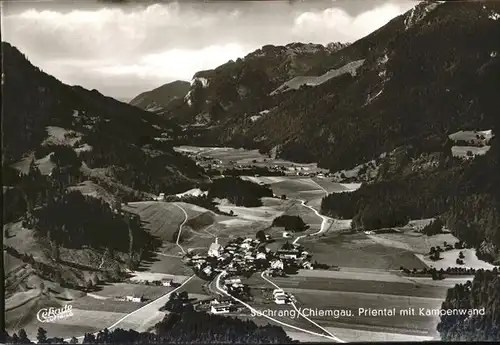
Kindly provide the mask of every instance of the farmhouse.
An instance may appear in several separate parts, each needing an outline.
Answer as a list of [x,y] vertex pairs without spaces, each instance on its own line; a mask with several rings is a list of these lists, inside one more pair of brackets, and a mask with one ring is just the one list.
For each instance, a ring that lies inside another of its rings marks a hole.
[[273,269],[280,269],[282,270],[284,266],[282,261],[280,260],[274,260],[270,262],[270,267]]
[[143,296],[140,296],[140,297],[128,295],[128,296],[125,297],[125,299],[126,301],[139,303],[143,301]]
[[227,303],[223,303],[225,304],[218,304],[212,305],[210,311],[212,312],[210,313],[217,314],[228,313],[230,310],[231,304]]
[[169,287],[172,286],[172,280],[164,280],[163,282],[162,280],[162,285],[165,286]]
[[241,283],[241,279],[239,278],[233,278],[229,279],[226,279],[224,282],[225,285],[235,284],[236,282],[236,284]]

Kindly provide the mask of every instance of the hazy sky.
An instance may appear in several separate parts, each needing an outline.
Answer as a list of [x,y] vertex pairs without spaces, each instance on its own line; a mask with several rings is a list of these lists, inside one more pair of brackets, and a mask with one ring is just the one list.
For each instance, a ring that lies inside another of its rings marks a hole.
[[285,44],[293,42],[310,42],[324,44],[337,41],[352,42],[366,35],[414,6],[417,2],[408,0],[266,1],[200,1],[154,2],[136,1],[121,5],[92,1],[73,2],[69,0],[50,1],[2,1],[2,39],[18,47],[34,64],[68,84],[78,84],[90,89],[96,88],[104,94],[122,99],[129,99],[140,93],[177,79],[190,80],[195,72],[216,67],[230,60],[241,57],[266,44]]

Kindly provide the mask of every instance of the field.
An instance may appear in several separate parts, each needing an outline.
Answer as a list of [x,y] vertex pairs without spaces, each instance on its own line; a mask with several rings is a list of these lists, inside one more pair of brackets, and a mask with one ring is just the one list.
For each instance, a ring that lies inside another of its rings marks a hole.
[[151,201],[145,202],[132,202],[122,207],[127,211],[138,214],[143,222],[143,226],[153,235],[161,239],[162,241],[171,242],[173,235],[178,229],[180,224],[184,221],[185,217],[182,211],[177,207],[171,203]]
[[458,242],[458,239],[449,233],[433,235],[434,236],[428,236],[424,234],[409,230],[405,230],[401,233],[384,233],[373,235],[367,235],[367,237],[375,242],[385,246],[402,249],[421,254],[428,254],[431,247],[439,246],[443,247],[444,242],[451,244]]
[[146,301],[155,299],[171,291],[173,289],[170,287],[158,286],[154,286],[139,284],[119,283],[110,285],[106,285],[100,290],[94,293],[95,295],[109,298],[118,297],[124,297],[128,295],[143,296],[146,300]]
[[486,154],[489,150],[490,146],[477,147],[475,146],[452,146],[451,151],[452,149],[452,155],[455,157],[460,157],[464,158],[468,157],[467,152],[471,152],[473,156],[478,155],[482,155]]
[[317,163],[305,164],[296,163],[280,159],[274,159],[259,153],[258,150],[248,150],[225,147],[204,147],[184,146],[180,146],[175,148],[176,151],[195,156],[203,156],[218,161],[219,166],[230,168],[234,167],[235,164],[252,165],[259,167],[270,167],[276,165],[278,165],[289,168],[296,167],[300,167],[309,172],[324,172],[325,170],[317,167]]
[[[437,269],[445,269],[449,267],[459,267],[479,269],[488,269],[490,270],[495,267],[495,266],[483,261],[478,259],[473,249],[469,249],[455,250],[456,249],[444,252],[441,253],[441,260],[435,261],[430,260],[429,256],[418,254],[417,257],[423,262],[430,267],[434,267]],[[456,260],[458,257],[460,250],[464,254],[463,265],[456,264]]]
[[427,266],[420,260],[415,255],[412,251],[404,249],[389,247],[379,243],[371,239],[362,233],[349,234],[349,233],[330,233],[324,236],[310,237],[303,238],[300,243],[310,250],[313,256],[313,260],[326,264],[347,267],[373,269],[382,269],[391,270],[398,269],[402,266],[409,268],[423,268]]

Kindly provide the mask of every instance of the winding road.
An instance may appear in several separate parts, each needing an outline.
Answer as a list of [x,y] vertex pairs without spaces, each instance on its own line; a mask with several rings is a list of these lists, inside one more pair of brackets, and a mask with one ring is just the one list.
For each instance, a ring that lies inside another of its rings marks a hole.
[[184,249],[179,243],[180,238],[182,229],[183,225],[184,226],[188,219],[188,215],[184,208],[183,208],[179,205],[175,203],[172,204],[175,205],[177,207],[184,213],[185,217],[184,221],[180,224],[176,241],[176,245],[180,248],[183,254],[187,254],[186,253]]
[[[136,315],[138,320],[143,320],[152,315],[156,314],[161,307],[169,300],[171,294],[182,288],[186,284],[196,276],[193,274],[180,285],[171,291],[152,301],[138,309],[126,315],[120,319],[110,326],[106,327],[109,331],[120,326],[120,324],[128,321]],[[188,215],[184,209],[180,206],[175,203],[172,203],[176,206],[182,210],[185,216],[184,221],[180,224],[176,244],[181,250],[184,254],[186,253],[183,247],[179,243],[180,238],[183,226],[188,221]],[[76,339],[80,341],[83,340],[84,336],[80,336]],[[132,323],[141,325],[141,322],[132,321]],[[72,338],[64,339],[64,340],[69,342]],[[94,335],[98,335],[98,332],[95,332]],[[145,315],[140,315],[142,313]]]
[[261,313],[250,305],[235,297],[230,294],[220,286],[220,278],[224,276],[228,273],[226,271],[222,271],[216,278],[216,288],[223,294],[231,298],[244,306],[257,315],[261,316],[283,326],[313,335],[322,337],[339,342],[344,342],[334,336],[321,334],[322,333],[317,333],[312,331],[291,325],[264,314]]
[[333,219],[329,217],[320,214],[316,209],[311,206],[306,204],[308,202],[307,201],[300,199],[294,199],[300,201],[302,206],[306,207],[312,210],[316,215],[322,219],[322,221],[321,226],[319,231],[315,233],[298,236],[293,242],[293,244],[295,244],[301,239],[305,237],[318,235],[327,231],[330,226]]

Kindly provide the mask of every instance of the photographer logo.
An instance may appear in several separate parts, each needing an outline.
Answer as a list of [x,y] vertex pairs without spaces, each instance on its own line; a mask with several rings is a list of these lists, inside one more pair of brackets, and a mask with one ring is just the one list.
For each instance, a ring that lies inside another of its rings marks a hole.
[[70,304],[66,304],[64,307],[60,308],[52,308],[54,307],[40,309],[37,313],[37,318],[39,322],[46,323],[51,322],[73,316],[72,307]]

